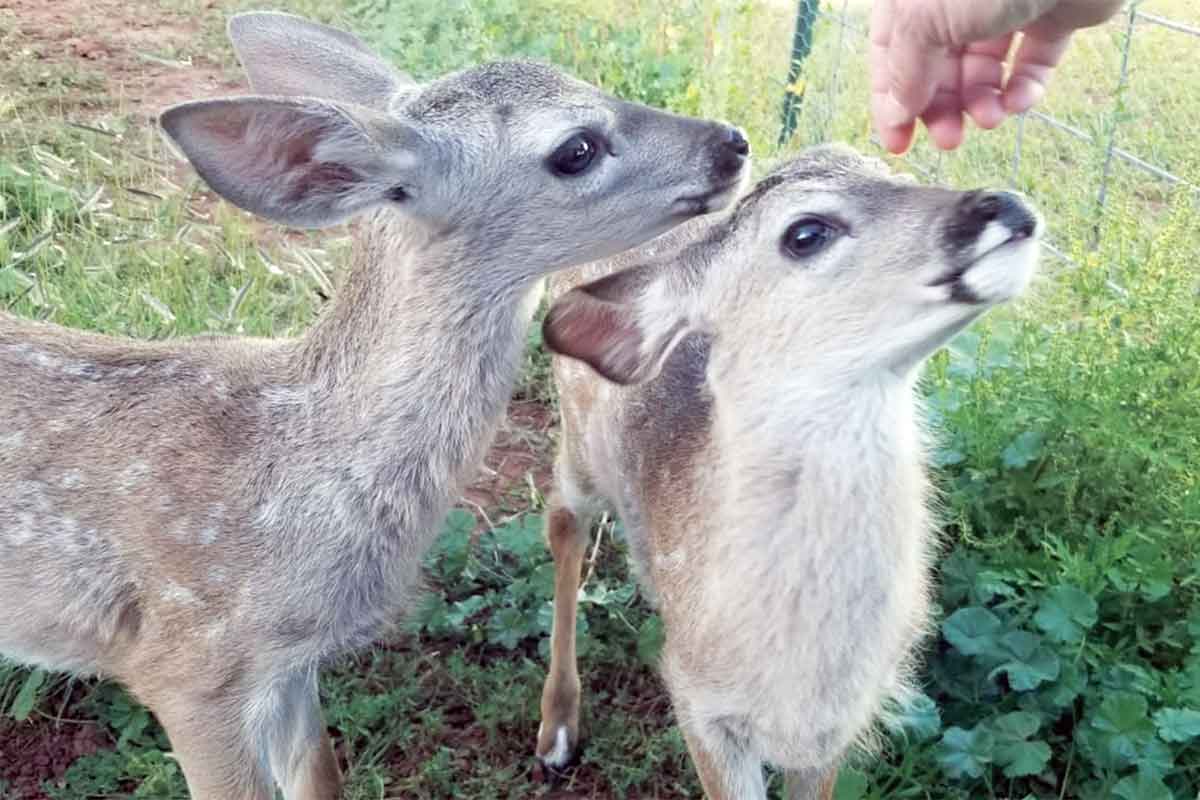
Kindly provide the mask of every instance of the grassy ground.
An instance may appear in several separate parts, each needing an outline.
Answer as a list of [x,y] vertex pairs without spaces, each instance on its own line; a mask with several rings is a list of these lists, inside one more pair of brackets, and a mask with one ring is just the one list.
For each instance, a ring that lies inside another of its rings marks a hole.
[[[919,146],[912,162],[958,185],[1016,183],[1048,212],[1057,244],[1081,265],[1068,269],[1050,260],[1034,298],[1020,309],[968,332],[933,361],[925,388],[943,441],[934,454],[947,508],[938,633],[929,643],[922,699],[902,711],[881,758],[862,759],[844,771],[837,798],[1193,798],[1200,789],[1200,301],[1200,214],[1193,196],[1119,165],[1103,212],[1095,202],[1104,148],[1062,136],[1030,119],[1019,169],[1009,167],[1015,128],[973,138],[963,152],[940,158]],[[217,201],[167,155],[147,121],[155,109],[175,100],[237,91],[240,79],[221,33],[224,16],[243,3],[7,0],[0,12],[0,304],[22,315],[149,339],[211,330],[288,336],[302,330],[333,289],[346,234],[301,234],[270,229]],[[549,620],[550,568],[538,531],[552,423],[544,355],[532,348],[521,397],[481,484],[453,517],[428,564],[433,589],[401,637],[333,666],[323,678],[324,705],[348,774],[347,798],[693,796],[697,787],[664,692],[651,669],[662,631],[627,577],[620,549],[606,534],[581,605],[587,746],[580,766],[548,783],[531,760]],[[418,78],[502,54],[549,58],[623,95],[690,113],[733,119],[748,128],[757,154],[773,157],[791,33],[788,3],[543,0],[427,3],[416,0],[360,0],[339,5],[295,0],[274,4],[357,29]],[[158,728],[116,687],[0,666],[0,798],[183,797],[183,784]],[[1200,125],[1200,40],[1150,27],[1136,33],[1128,88],[1115,96],[1121,29],[1118,24],[1080,36],[1046,109],[1102,141],[1115,127],[1119,145],[1200,184],[1200,151],[1191,135]],[[804,113],[791,149],[824,137],[867,142],[861,44],[825,21],[804,77]],[[1197,25],[1199,15],[1190,0],[1151,0],[1142,8]]]

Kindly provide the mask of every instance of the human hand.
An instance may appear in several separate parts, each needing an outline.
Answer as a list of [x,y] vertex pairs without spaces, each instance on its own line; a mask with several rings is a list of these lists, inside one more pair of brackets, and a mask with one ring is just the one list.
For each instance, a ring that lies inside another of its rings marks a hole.
[[[992,129],[1012,115],[1031,109],[1044,95],[1049,77],[1061,59],[1075,30],[1103,23],[1117,12],[1123,0],[875,0],[871,20],[872,117],[885,149],[902,154],[912,143],[917,119],[923,121],[935,145],[945,150],[959,146],[964,136],[964,112],[981,128]],[[1004,76],[1004,65],[1017,31],[1023,34],[1007,81]]]

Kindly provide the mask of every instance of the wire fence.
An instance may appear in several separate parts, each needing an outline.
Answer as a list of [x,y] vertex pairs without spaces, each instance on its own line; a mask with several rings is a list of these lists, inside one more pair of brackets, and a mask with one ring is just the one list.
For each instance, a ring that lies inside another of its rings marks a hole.
[[[1001,131],[969,137],[965,155],[943,153],[922,142],[903,158],[903,163],[929,181],[985,181],[1025,191],[1046,211],[1050,232],[1043,246],[1057,258],[1075,265],[1078,253],[1095,249],[1102,238],[1115,190],[1121,188],[1124,211],[1149,220],[1165,209],[1178,191],[1200,204],[1200,72],[1200,25],[1145,10],[1146,0],[1135,0],[1092,38],[1092,49],[1081,58],[1072,77],[1058,76],[1044,105],[1005,123]],[[883,150],[866,119],[866,57],[870,39],[862,0],[799,0],[792,46],[792,60],[783,102],[780,145],[791,142],[814,143],[838,139]],[[1135,41],[1148,36],[1147,30],[1156,30],[1141,65],[1152,85],[1149,98],[1135,103],[1136,91],[1131,82],[1135,61]],[[1062,115],[1056,114],[1052,102],[1062,94]],[[1190,3],[1180,1],[1180,8],[1191,9]]]

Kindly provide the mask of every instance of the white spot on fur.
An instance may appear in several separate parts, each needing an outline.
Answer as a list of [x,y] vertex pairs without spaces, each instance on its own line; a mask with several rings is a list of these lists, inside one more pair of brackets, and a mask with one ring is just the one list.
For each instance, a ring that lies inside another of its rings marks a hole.
[[83,481],[81,470],[76,469],[72,469],[64,472],[59,484],[64,488],[69,489],[75,489],[82,485]]
[[208,642],[212,643],[220,639],[225,635],[228,625],[228,620],[224,618],[218,618],[209,625],[205,631],[205,637]]
[[687,552],[683,549],[677,549],[672,552],[656,555],[654,560],[656,568],[666,571],[671,571],[679,569],[685,565],[687,561]]
[[570,757],[569,734],[568,730],[566,726],[559,726],[555,733],[555,740],[553,748],[546,754],[540,758],[545,764],[557,768],[565,767]]
[[12,546],[17,547],[23,546],[34,538],[35,530],[35,515],[29,512],[19,512],[16,516],[16,523],[7,528],[9,541]]
[[198,536],[199,543],[203,545],[209,545],[215,542],[220,535],[221,527],[221,522],[224,517],[226,508],[223,503],[216,503],[209,509],[208,521],[200,530]]
[[24,445],[25,435],[23,431],[15,431],[8,433],[0,434],[0,452],[15,451],[19,449]]
[[191,538],[191,532],[192,528],[190,516],[186,515],[180,518],[176,522],[172,529],[173,538],[181,542],[188,542]]
[[150,472],[150,466],[144,462],[138,461],[130,464],[118,476],[116,490],[123,494],[132,492],[144,483]]
[[29,356],[30,360],[39,366],[49,369],[58,368],[62,363],[60,358],[51,354],[39,351],[35,351]]
[[162,600],[166,602],[189,606],[199,605],[199,599],[193,591],[183,586],[172,581],[168,581],[166,587],[161,594]]
[[210,568],[207,574],[207,580],[209,584],[216,585],[221,585],[227,582],[229,577],[229,568],[218,565]]

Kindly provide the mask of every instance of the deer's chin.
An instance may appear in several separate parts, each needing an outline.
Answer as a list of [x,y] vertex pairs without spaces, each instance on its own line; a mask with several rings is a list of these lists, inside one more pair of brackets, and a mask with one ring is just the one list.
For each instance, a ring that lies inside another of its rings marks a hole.
[[952,290],[973,300],[975,304],[991,305],[1009,301],[1020,295],[1029,285],[1036,267],[1039,245],[1036,237],[1014,237],[988,251],[972,263],[961,275]]
[[673,203],[672,210],[678,217],[692,217],[726,210],[741,195],[749,181],[750,169],[744,166],[737,176],[705,192],[693,195],[682,196]]
[[1036,266],[1038,251],[1038,238],[1029,236],[1014,236],[994,245],[965,265],[946,272],[928,285],[943,292],[943,299],[952,303],[968,305],[988,306],[1008,301],[1020,295],[1029,284]]

